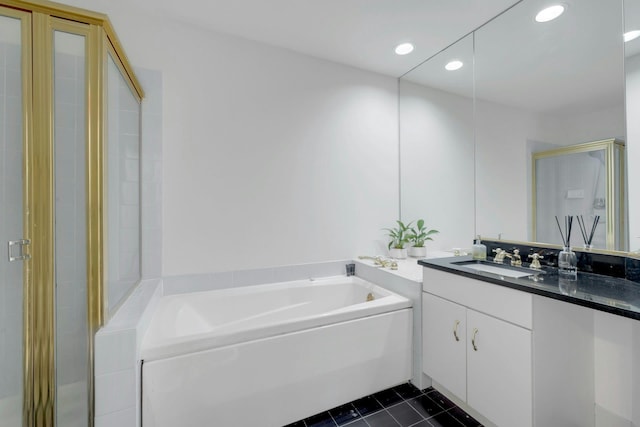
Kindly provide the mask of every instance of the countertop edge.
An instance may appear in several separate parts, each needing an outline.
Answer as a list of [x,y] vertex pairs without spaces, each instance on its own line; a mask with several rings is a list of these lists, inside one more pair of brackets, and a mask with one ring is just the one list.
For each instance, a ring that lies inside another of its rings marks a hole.
[[518,284],[496,278],[474,274],[475,273],[460,270],[453,267],[431,263],[429,259],[418,260],[418,264],[424,267],[442,271],[477,280],[521,291],[554,299],[596,310],[605,312],[637,320],[640,320],[640,313],[617,307],[609,306],[592,301],[585,300],[551,292],[533,287]]

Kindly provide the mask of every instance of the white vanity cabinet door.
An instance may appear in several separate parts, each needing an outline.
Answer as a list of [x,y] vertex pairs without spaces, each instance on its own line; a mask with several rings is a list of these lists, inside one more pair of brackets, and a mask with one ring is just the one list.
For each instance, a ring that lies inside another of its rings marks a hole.
[[497,425],[507,427],[532,426],[532,332],[528,330],[469,309],[467,313],[467,403]]
[[467,336],[466,325],[466,308],[462,306],[427,293],[423,293],[423,369],[424,373],[445,387],[461,399],[466,401],[467,370],[466,357]]

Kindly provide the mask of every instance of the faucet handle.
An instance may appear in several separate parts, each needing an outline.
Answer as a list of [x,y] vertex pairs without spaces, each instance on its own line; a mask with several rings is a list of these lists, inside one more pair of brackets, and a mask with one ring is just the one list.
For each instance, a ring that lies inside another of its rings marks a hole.
[[507,252],[504,253],[504,257],[505,256],[512,260],[511,261],[511,265],[514,266],[521,266],[522,264],[521,257],[519,254],[519,249],[515,248],[514,248],[512,254]]
[[500,248],[498,248],[491,250],[496,254],[494,258],[494,262],[499,263],[503,263],[505,255],[506,255],[506,251]]
[[532,253],[534,254],[530,254],[529,253],[528,258],[534,259],[533,260],[530,265],[531,268],[536,269],[541,269],[541,265],[539,261],[539,260],[544,258],[543,256],[537,253]]

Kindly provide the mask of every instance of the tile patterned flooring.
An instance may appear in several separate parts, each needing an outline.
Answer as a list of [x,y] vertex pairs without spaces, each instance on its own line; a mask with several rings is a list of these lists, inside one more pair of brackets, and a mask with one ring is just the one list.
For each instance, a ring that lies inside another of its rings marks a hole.
[[284,427],[334,427],[338,426],[359,427],[482,427],[480,423],[471,417],[440,393],[431,387],[421,391],[410,383],[406,383],[340,406]]

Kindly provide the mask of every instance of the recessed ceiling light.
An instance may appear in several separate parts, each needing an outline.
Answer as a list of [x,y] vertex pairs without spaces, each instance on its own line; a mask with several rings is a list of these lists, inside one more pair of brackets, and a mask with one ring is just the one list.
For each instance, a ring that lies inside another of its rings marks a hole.
[[458,60],[454,60],[452,61],[451,61],[445,65],[445,69],[451,71],[457,70],[461,68],[463,66],[463,62],[462,62]]
[[565,8],[563,5],[553,5],[542,10],[536,15],[535,20],[541,23],[550,21],[555,19],[561,15],[564,12]]
[[395,49],[395,53],[399,55],[405,55],[411,53],[414,49],[414,47],[412,43],[400,43]]
[[624,35],[624,42],[628,42],[637,38],[640,37],[640,30],[635,30],[627,32]]

